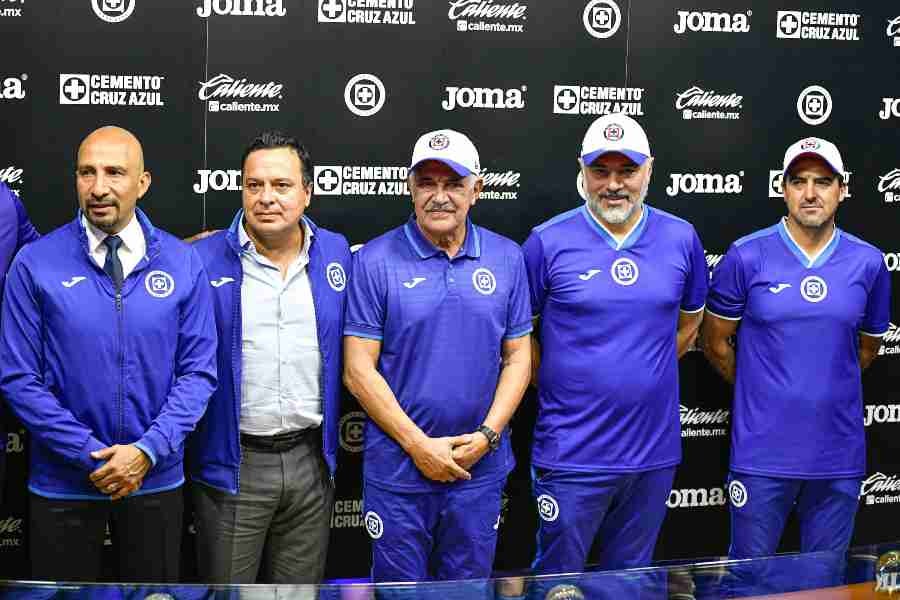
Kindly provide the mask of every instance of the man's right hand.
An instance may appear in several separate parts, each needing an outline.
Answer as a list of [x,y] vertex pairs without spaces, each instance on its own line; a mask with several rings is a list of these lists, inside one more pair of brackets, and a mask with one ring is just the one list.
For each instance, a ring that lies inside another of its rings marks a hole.
[[419,441],[409,448],[409,453],[417,467],[424,476],[431,480],[445,482],[453,482],[461,479],[470,480],[472,476],[452,459],[452,450],[457,446],[470,443],[472,435],[466,434],[458,436],[433,438],[425,436]]

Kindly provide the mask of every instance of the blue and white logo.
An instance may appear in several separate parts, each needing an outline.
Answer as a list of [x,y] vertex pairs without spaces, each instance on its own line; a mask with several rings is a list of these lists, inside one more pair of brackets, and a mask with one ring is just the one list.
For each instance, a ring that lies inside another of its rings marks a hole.
[[815,276],[808,276],[802,280],[800,288],[802,297],[807,301],[812,303],[816,303],[820,302],[826,298],[828,290],[826,282],[821,277]]
[[171,295],[175,289],[175,283],[173,277],[165,271],[155,270],[148,273],[145,279],[145,288],[150,295],[157,298],[165,298]]
[[380,516],[373,511],[367,511],[364,517],[365,527],[371,538],[376,540],[382,537],[383,533],[383,522]]
[[326,276],[329,284],[332,289],[337,292],[341,292],[345,289],[347,280],[345,272],[341,264],[336,262],[332,262],[327,265],[326,270]]
[[729,484],[728,488],[729,492],[729,495],[732,505],[739,508],[743,507],[748,501],[748,493],[746,487],[739,480],[732,480]]
[[75,276],[70,279],[60,283],[66,288],[71,288],[80,282],[85,280],[87,278],[83,276]]
[[475,290],[484,295],[489,295],[493,294],[496,288],[496,280],[494,274],[486,268],[478,268],[473,273],[472,280]]
[[419,284],[427,280],[425,277],[415,277],[408,281],[404,281],[403,286],[408,289],[414,288]]
[[625,286],[633,285],[638,279],[639,275],[639,271],[638,267],[634,261],[628,258],[619,258],[612,264],[611,273],[613,280],[620,285]]
[[449,137],[444,134],[435,134],[429,141],[429,147],[437,151],[445,150],[450,145],[450,141]]
[[559,507],[557,502],[551,495],[543,494],[537,497],[537,503],[539,514],[542,520],[549,522],[555,521],[559,515]]
[[210,283],[212,287],[217,288],[222,287],[222,286],[235,281],[235,279],[227,276],[223,276],[215,280],[211,280]]

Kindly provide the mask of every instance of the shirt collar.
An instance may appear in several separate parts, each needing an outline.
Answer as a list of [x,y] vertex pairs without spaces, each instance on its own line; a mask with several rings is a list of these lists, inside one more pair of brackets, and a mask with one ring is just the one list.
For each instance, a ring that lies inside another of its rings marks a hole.
[[626,249],[634,245],[645,229],[651,207],[646,202],[642,203],[642,212],[641,216],[628,233],[619,241],[612,234],[604,224],[594,215],[585,202],[582,208],[582,212],[589,225],[606,241],[609,246],[615,250],[619,250]]
[[[116,234],[121,240],[126,249],[139,254],[143,256],[146,252],[146,243],[143,231],[139,222],[134,214],[130,221],[121,231]],[[95,226],[87,220],[86,215],[82,214],[82,221],[87,237],[90,252],[94,253],[109,235]]]
[[[413,214],[404,226],[404,235],[420,259],[426,259],[439,254],[445,254],[444,250],[437,247],[423,235],[416,221]],[[466,223],[466,235],[462,246],[457,254],[453,259],[464,256],[472,258],[480,258],[481,252],[480,236],[477,228],[467,216]]]
[[[243,219],[238,223],[238,241],[241,248],[244,251],[250,252],[254,254],[258,254],[255,245],[246,231]],[[303,245],[297,258],[302,258],[308,261],[311,244],[314,233],[305,219],[301,219],[300,223],[303,229],[304,235],[304,240]]]
[[830,239],[815,255],[809,255],[795,240],[787,227],[787,216],[779,220],[778,229],[780,236],[785,244],[791,252],[807,269],[811,268],[818,267],[825,263],[834,252],[841,236],[841,230],[835,225]]

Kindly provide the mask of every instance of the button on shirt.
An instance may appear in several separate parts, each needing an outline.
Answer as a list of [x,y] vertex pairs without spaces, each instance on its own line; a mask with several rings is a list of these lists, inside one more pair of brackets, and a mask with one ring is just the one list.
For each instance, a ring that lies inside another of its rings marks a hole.
[[284,279],[277,266],[258,252],[242,224],[239,230],[239,242],[242,248],[241,261],[244,275],[241,289],[242,319],[242,366],[240,430],[251,435],[269,435],[319,426],[323,419],[320,387],[321,359],[317,335],[316,316],[308,270],[309,252],[313,231],[304,222],[304,244],[296,260],[290,265]]
[[[141,260],[145,258],[146,252],[146,243],[143,231],[137,219],[133,216],[125,228],[116,234],[123,242],[118,251],[118,256],[123,266],[123,274],[125,278],[135,269]],[[91,257],[102,270],[108,250],[103,242],[109,235],[92,224],[82,214],[82,223],[85,228]]]

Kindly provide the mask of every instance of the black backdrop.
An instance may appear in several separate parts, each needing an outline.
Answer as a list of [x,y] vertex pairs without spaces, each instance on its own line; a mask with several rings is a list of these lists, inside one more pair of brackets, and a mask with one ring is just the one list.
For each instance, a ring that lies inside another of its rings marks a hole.
[[[900,8],[895,3],[831,0],[309,0],[0,0],[0,175],[20,195],[39,230],[47,231],[72,218],[75,208],[73,158],[78,142],[95,127],[112,122],[133,130],[143,142],[154,185],[141,205],[158,225],[180,235],[226,226],[239,204],[241,148],[261,129],[275,127],[295,133],[309,145],[317,169],[311,218],[360,244],[403,221],[411,211],[403,180],[413,141],[424,131],[448,126],[467,132],[479,148],[488,176],[487,191],[472,213],[477,222],[522,242],[532,226],[578,203],[575,160],[583,132],[597,114],[624,109],[637,117],[648,132],[656,162],[648,202],[696,224],[712,267],[735,238],[773,223],[783,212],[776,175],[786,146],[807,134],[829,138],[843,150],[852,194],[839,213],[840,226],[881,247],[890,270],[900,269],[895,229],[900,203],[900,156],[897,151],[900,97]],[[728,523],[723,486],[727,465],[731,391],[694,351],[681,360],[684,460],[677,476],[656,555],[660,559],[721,555],[727,550]],[[869,462],[853,543],[870,543],[900,539],[900,462],[893,451],[900,415],[897,393],[900,335],[892,323],[884,354],[864,376]],[[345,401],[329,577],[362,576],[368,571],[368,541],[360,518],[361,412],[349,396]],[[536,517],[530,494],[528,455],[535,400],[530,390],[513,424],[519,466],[508,483],[496,565],[498,569],[526,568],[531,558]],[[9,418],[7,497],[0,509],[0,577],[27,577],[26,433]],[[796,532],[788,532],[782,548],[796,548]],[[193,573],[188,532],[185,577]]]

